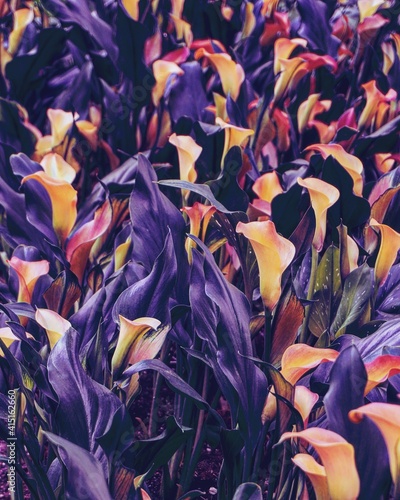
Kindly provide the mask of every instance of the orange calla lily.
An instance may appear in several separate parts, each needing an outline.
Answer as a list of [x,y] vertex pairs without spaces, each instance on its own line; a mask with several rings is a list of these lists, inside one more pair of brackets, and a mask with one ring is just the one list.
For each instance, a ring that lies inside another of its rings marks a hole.
[[65,181],[71,184],[74,180],[76,176],[76,173],[73,167],[72,167],[64,160],[62,156],[56,153],[47,153],[43,158],[40,163],[44,170],[47,175],[58,180]]
[[392,43],[390,42],[382,42],[381,47],[383,55],[383,65],[382,69],[383,73],[387,76],[395,61],[396,57],[395,49]]
[[19,288],[17,301],[30,303],[31,301],[35,285],[40,276],[46,275],[49,271],[49,262],[46,260],[36,261],[30,262],[22,260],[15,256],[13,256],[8,262],[11,268],[14,269],[17,274],[19,283]]
[[[200,234],[201,226],[202,224],[202,229],[201,240],[204,241],[208,225],[210,220],[212,216],[216,211],[216,207],[208,205],[207,206],[198,202],[195,202],[192,207],[183,207],[182,211],[188,215],[190,222],[190,234],[191,234],[199,238]],[[190,264],[192,261],[192,256],[191,249],[196,247],[196,243],[190,238],[187,238],[186,243],[186,248],[188,255]]]
[[159,351],[165,339],[167,333],[167,329],[159,329],[161,322],[155,318],[145,317],[134,320],[129,320],[119,315],[120,326],[120,330],[115,351],[112,358],[112,370],[115,376],[120,375],[125,368],[129,365],[145,359],[151,359],[155,357]]
[[286,349],[282,356],[281,365],[281,373],[286,380],[293,385],[306,373],[310,370],[316,367],[323,362],[334,362],[340,354],[332,349],[311,347],[306,344],[294,344]]
[[388,153],[379,153],[374,155],[375,166],[380,174],[385,174],[389,172],[394,166],[396,162],[396,161],[392,154]]
[[293,39],[285,38],[280,38],[275,41],[274,46],[274,74],[278,75],[282,70],[281,60],[288,60],[294,49],[300,46],[305,48],[308,42],[304,39],[300,38],[291,38]]
[[367,394],[375,387],[380,384],[384,382],[389,378],[394,375],[400,373],[400,356],[388,355],[382,355],[375,358],[372,362],[364,364],[367,372],[368,379],[366,387],[364,393]]
[[181,180],[192,182],[196,182],[197,174],[194,166],[202,151],[202,147],[197,144],[191,136],[180,135],[179,136],[174,133],[169,137],[169,142],[175,146],[178,151],[180,175]]
[[330,500],[329,491],[326,472],[325,467],[321,465],[310,455],[304,453],[300,453],[295,455],[292,459],[293,463],[301,469],[309,478],[314,489],[315,494],[317,500]]
[[307,99],[307,100],[301,103],[298,109],[297,115],[298,129],[300,133],[303,133],[306,128],[308,123],[310,119],[311,114],[316,104],[319,100],[320,94],[311,94]]
[[400,435],[400,406],[386,403],[375,402],[355,409],[349,412],[349,417],[352,422],[357,423],[361,422],[363,418],[367,417],[371,419],[379,429],[382,434],[385,441],[389,457],[390,467],[392,478],[395,483],[398,479],[398,475],[400,468],[400,449],[399,445]]
[[276,101],[284,97],[291,89],[295,88],[298,83],[308,72],[308,65],[306,61],[300,57],[295,57],[291,59],[279,59],[280,74],[275,84],[274,91],[274,100]]
[[271,221],[258,221],[246,223],[239,222],[235,230],[249,239],[255,253],[259,267],[260,279],[260,292],[265,306],[270,312],[274,309],[281,295],[281,281],[282,275],[292,261],[295,255],[295,247],[291,242],[277,233],[274,223]]
[[71,237],[68,241],[66,247],[66,258],[71,264],[71,271],[77,276],[80,283],[82,283],[84,273],[91,249],[97,239],[105,233],[111,224],[112,216],[112,210],[109,201],[106,201],[95,213],[93,220],[80,227]]
[[238,98],[241,86],[245,78],[245,74],[241,65],[232,60],[231,56],[225,53],[209,53],[203,48],[199,48],[194,55],[196,59],[205,58],[209,61],[214,70],[218,72],[225,96],[229,94],[234,101]]
[[295,389],[294,402],[294,406],[299,412],[303,420],[305,428],[307,425],[309,416],[313,408],[319,399],[319,395],[311,391],[305,386],[296,386]]
[[76,120],[76,126],[81,135],[87,140],[93,150],[96,151],[98,144],[98,127],[89,121],[85,120]]
[[182,19],[170,13],[170,17],[174,24],[176,35],[178,40],[184,40],[187,47],[191,46],[193,39],[193,35],[190,24]]
[[22,183],[28,182],[33,180],[40,183],[46,190],[50,198],[52,207],[52,215],[53,227],[61,243],[64,243],[71,231],[75,223],[77,215],[77,191],[66,181],[50,177],[45,171],[38,171],[23,178]]
[[41,327],[45,329],[48,337],[49,343],[52,349],[58,341],[66,332],[71,327],[71,323],[67,320],[54,311],[47,309],[40,309],[38,308],[35,313],[35,320]]
[[305,441],[314,447],[320,458],[325,469],[329,493],[329,498],[333,500],[353,500],[357,499],[360,489],[360,481],[356,467],[354,447],[338,434],[330,430],[314,427],[298,432],[288,432],[283,434],[279,442],[280,443],[287,439],[298,438]]
[[287,113],[282,111],[278,108],[275,108],[272,115],[273,121],[276,127],[276,131],[277,145],[279,151],[283,152],[288,150],[290,146],[290,122],[289,117]]
[[[391,88],[385,96],[377,87],[375,79],[362,85],[362,87],[365,91],[366,97],[366,103],[364,108],[359,118],[358,125],[360,127],[369,127],[373,122],[377,115],[379,108],[380,104],[386,104],[391,101],[395,101],[397,97],[397,93]],[[380,112],[382,114],[382,108]],[[382,118],[379,120],[382,121]]]
[[316,220],[316,227],[313,242],[314,248],[319,252],[322,250],[326,232],[326,227],[327,211],[339,198],[340,194],[337,188],[317,178],[310,178],[304,179],[298,178],[297,181],[299,185],[307,189],[309,193],[312,207],[314,211]]
[[331,156],[342,165],[352,178],[354,185],[354,193],[359,196],[362,196],[363,184],[363,179],[362,174],[364,169],[361,160],[357,157],[346,152],[340,144],[314,144],[305,148],[305,152],[311,150],[318,151],[325,160],[329,156]]
[[263,32],[259,39],[260,45],[265,46],[272,44],[278,37],[290,37],[290,23],[289,18],[287,13],[275,11],[270,18],[265,19],[265,23]]
[[152,96],[154,105],[158,106],[162,97],[163,97],[166,85],[168,80],[172,75],[179,76],[183,75],[184,72],[176,63],[168,61],[162,60],[158,60],[153,63],[153,70],[154,76],[156,83],[152,90]]
[[284,192],[280,183],[279,178],[276,172],[272,171],[273,172],[268,172],[260,176],[254,183],[252,188],[255,193],[259,199],[255,199],[252,204],[256,209],[268,215],[271,215],[271,203],[273,199],[276,196]]
[[23,8],[16,10],[13,14],[13,29],[9,36],[8,46],[8,50],[9,54],[13,55],[16,53],[24,32],[27,26],[33,21],[34,17],[34,13],[32,9]]
[[375,219],[371,219],[370,226],[378,228],[381,235],[381,241],[379,250],[375,265],[375,278],[378,286],[381,286],[385,282],[390,270],[396,259],[398,252],[400,249],[400,234],[387,225],[378,223]]
[[222,119],[217,117],[215,121],[221,128],[225,130],[225,134],[224,149],[222,157],[222,161],[231,147],[235,146],[239,146],[243,147],[247,142],[248,138],[254,134],[254,131],[250,129],[247,129],[232,125],[223,121]]

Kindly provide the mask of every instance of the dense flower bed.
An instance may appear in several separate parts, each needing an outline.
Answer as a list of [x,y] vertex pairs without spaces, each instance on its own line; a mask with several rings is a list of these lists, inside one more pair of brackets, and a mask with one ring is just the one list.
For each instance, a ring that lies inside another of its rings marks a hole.
[[[400,245],[400,168],[399,117],[400,65],[399,0],[301,0],[282,2],[274,0],[46,0],[0,1],[1,28],[0,51],[0,437],[15,444],[15,463],[9,461],[9,488],[21,499],[24,491],[39,499],[144,499],[148,498],[289,499],[372,499],[400,498],[400,266],[397,256]],[[193,488],[203,449],[223,458],[217,481],[207,493]]]

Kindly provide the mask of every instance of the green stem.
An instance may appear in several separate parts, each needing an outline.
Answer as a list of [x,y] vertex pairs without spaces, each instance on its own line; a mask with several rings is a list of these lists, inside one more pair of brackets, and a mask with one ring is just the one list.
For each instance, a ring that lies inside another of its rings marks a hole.
[[[317,272],[318,262],[318,253],[316,249],[312,245],[311,252],[311,266],[307,297],[308,301],[312,300],[314,293]],[[299,339],[300,343],[305,343],[307,339],[308,327],[311,310],[311,305],[306,305],[305,317]]]

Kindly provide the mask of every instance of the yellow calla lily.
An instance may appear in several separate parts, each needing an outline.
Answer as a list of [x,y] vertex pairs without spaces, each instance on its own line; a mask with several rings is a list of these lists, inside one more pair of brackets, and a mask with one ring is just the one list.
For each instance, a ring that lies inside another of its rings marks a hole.
[[[368,127],[377,119],[377,115],[379,114],[378,118],[380,122],[382,122],[382,116],[383,108],[379,109],[381,104],[387,104],[397,99],[397,93],[391,88],[385,96],[377,87],[375,79],[362,85],[366,95],[366,104],[359,118],[358,125],[360,127]],[[378,129],[383,123],[378,123]],[[384,107],[386,113],[387,109],[388,108]]]
[[400,438],[400,406],[386,403],[375,402],[355,409],[349,412],[349,417],[352,422],[357,423],[361,422],[363,418],[367,417],[371,419],[381,432],[387,447],[389,458],[391,475],[394,482],[396,483],[400,469],[400,448],[399,444]]
[[73,112],[66,112],[60,109],[48,109],[47,114],[51,127],[52,147],[54,148],[63,142],[68,131],[72,126],[74,122],[79,118],[78,114],[73,115]]
[[370,226],[378,228],[381,235],[381,241],[379,250],[375,265],[375,279],[379,287],[385,282],[390,270],[396,259],[398,252],[400,249],[400,234],[387,225],[378,223],[375,219],[371,219]]
[[303,471],[307,476],[309,478],[314,490],[316,496],[316,500],[330,500],[329,491],[326,472],[325,467],[321,465],[310,455],[304,453],[300,453],[295,455],[292,459],[293,463]]
[[71,323],[67,320],[54,311],[47,309],[40,309],[38,308],[35,313],[35,320],[41,327],[45,329],[48,337],[49,343],[52,349],[58,341],[66,332],[71,327]]
[[50,266],[48,260],[34,261],[31,262],[22,260],[15,256],[13,256],[8,262],[11,268],[17,273],[19,285],[18,296],[17,301],[30,303],[31,301],[35,285],[40,276],[48,274]]
[[294,49],[300,46],[305,48],[308,42],[304,39],[300,38],[280,38],[275,41],[274,46],[274,74],[278,75],[282,70],[281,60],[288,60]]
[[[9,348],[14,341],[20,341],[20,339],[12,332],[11,328],[7,327],[3,327],[1,328],[0,329],[0,337],[2,341],[3,341],[7,348]],[[4,352],[0,348],[0,356],[4,356]],[[26,334],[28,338],[32,338],[34,337],[30,334],[28,333]]]
[[225,135],[224,148],[222,158],[222,162],[230,148],[237,146],[244,147],[248,140],[248,138],[254,134],[254,131],[250,129],[246,129],[241,127],[235,126],[222,120],[221,118],[217,117],[215,121],[221,128],[225,130]]
[[325,469],[330,500],[356,500],[359,494],[360,488],[360,481],[356,467],[354,447],[338,434],[330,430],[314,427],[298,432],[288,432],[283,434],[279,442],[280,443],[288,439],[298,438],[307,442],[315,449],[319,456]]
[[163,97],[166,85],[169,77],[173,75],[180,76],[184,74],[184,72],[176,63],[168,61],[162,60],[158,60],[153,63],[153,70],[154,76],[156,83],[152,90],[152,96],[154,105],[158,106],[162,97]]
[[45,171],[38,171],[23,178],[22,183],[28,182],[33,180],[40,183],[46,190],[50,198],[52,207],[52,217],[53,227],[61,243],[64,244],[75,223],[77,215],[77,191],[66,181],[50,177]]
[[131,18],[138,22],[139,19],[139,6],[140,0],[122,0],[122,4],[127,12]]
[[178,40],[184,40],[187,47],[190,47],[193,41],[193,35],[190,24],[182,19],[170,13],[170,17],[174,24],[176,35]]
[[270,216],[271,214],[271,202],[275,197],[283,192],[277,173],[275,171],[271,171],[264,174],[259,177],[254,183],[252,188],[255,193],[258,197],[258,199],[253,200],[252,205],[258,210]]
[[231,56],[225,53],[210,53],[203,48],[201,48],[196,51],[195,56],[196,59],[205,58],[209,61],[214,70],[218,72],[225,96],[229,94],[234,101],[236,101],[239,95],[241,86],[245,78],[245,74],[241,65],[232,60]]
[[169,138],[169,142],[177,148],[179,160],[180,179],[191,182],[195,182],[197,175],[194,166],[202,151],[202,147],[197,144],[191,136],[179,135],[179,136],[174,132]]
[[33,21],[34,17],[34,13],[32,9],[24,8],[16,10],[13,14],[13,29],[9,35],[8,50],[9,54],[13,55],[16,53],[24,32],[27,26]]
[[380,6],[384,4],[386,0],[358,0],[358,7],[360,15],[360,23],[362,23],[363,22],[365,18],[372,16],[376,13]]
[[282,275],[292,261],[295,255],[295,247],[291,242],[277,233],[274,223],[271,221],[258,221],[246,223],[239,222],[236,228],[236,231],[248,238],[254,250],[258,263],[260,278],[260,292],[265,306],[269,311],[273,311],[281,295],[281,281]]
[[324,159],[331,155],[336,161],[342,165],[352,178],[354,185],[353,189],[355,194],[358,196],[362,196],[363,184],[363,179],[362,174],[364,170],[361,160],[357,157],[346,152],[340,144],[314,144],[305,148],[305,152],[311,150],[319,152]]
[[313,242],[314,248],[319,252],[322,250],[326,232],[326,227],[327,211],[339,198],[340,194],[337,188],[317,178],[310,178],[304,179],[298,178],[297,181],[299,185],[307,189],[309,193],[312,207],[314,211],[316,220],[316,227]]
[[62,156],[56,153],[47,153],[43,158],[40,163],[44,170],[47,175],[53,178],[58,180],[65,181],[71,184],[74,180],[76,176],[76,173],[73,167],[72,167],[64,160]]
[[159,329],[161,322],[155,318],[145,317],[134,320],[129,320],[119,315],[120,326],[120,330],[115,350],[112,359],[112,373],[117,377],[127,368],[129,364],[133,364],[145,359],[151,359],[155,357],[161,348],[167,334],[167,329]]
[[309,71],[307,62],[300,57],[295,57],[291,59],[279,59],[280,74],[275,84],[274,91],[274,100],[276,101],[284,97],[291,89],[295,88],[298,83]]

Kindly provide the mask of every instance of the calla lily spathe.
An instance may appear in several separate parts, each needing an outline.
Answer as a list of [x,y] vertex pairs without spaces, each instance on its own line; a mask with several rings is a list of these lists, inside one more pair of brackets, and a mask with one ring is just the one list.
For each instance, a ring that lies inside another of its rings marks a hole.
[[48,274],[50,267],[48,260],[34,261],[25,261],[15,256],[13,256],[8,262],[11,268],[17,273],[19,285],[18,296],[17,301],[30,303],[31,301],[35,285],[40,276]]
[[297,181],[299,185],[307,189],[309,193],[312,207],[315,213],[316,227],[313,242],[314,248],[319,252],[322,250],[326,232],[327,215],[327,211],[339,198],[340,194],[337,188],[317,178],[308,178],[306,179],[298,178]]
[[236,228],[236,231],[248,238],[254,250],[258,263],[260,278],[260,292],[265,306],[269,311],[273,311],[281,295],[281,283],[282,275],[292,261],[295,255],[295,247],[291,242],[277,233],[274,223],[271,221],[258,221],[246,223],[239,222]]
[[386,403],[376,402],[360,407],[349,412],[349,417],[352,422],[359,423],[366,417],[370,418],[378,428],[382,434],[388,451],[391,475],[394,482],[398,481],[398,476],[400,469],[400,406]]
[[58,180],[65,181],[71,184],[74,180],[76,176],[76,172],[74,168],[69,165],[63,158],[62,156],[56,153],[47,153],[43,158],[40,163],[44,170],[47,175],[53,178]]
[[58,341],[66,332],[71,327],[71,323],[67,320],[54,311],[48,309],[44,309],[38,308],[35,313],[35,320],[41,327],[45,329],[49,342],[51,348],[53,348]]
[[194,166],[202,151],[202,147],[197,144],[191,136],[173,134],[169,138],[169,142],[177,148],[179,160],[180,179],[185,181],[196,182],[197,174]]
[[174,75],[176,76],[180,76],[184,74],[184,72],[176,63],[168,61],[162,60],[158,60],[153,63],[153,70],[154,76],[156,83],[152,90],[152,96],[154,105],[158,106],[164,94],[168,79]]
[[314,489],[316,500],[330,500],[328,484],[326,471],[324,466],[320,464],[310,455],[303,453],[299,453],[294,456],[292,460],[294,464],[300,468],[307,476],[311,482]]
[[379,229],[381,236],[380,246],[375,264],[375,279],[378,286],[381,286],[386,280],[392,265],[395,263],[400,246],[400,234],[387,225],[378,223],[375,219],[371,219],[370,226]]
[[[356,467],[354,447],[338,434],[330,430],[314,427],[298,432],[288,432],[283,434],[279,442],[280,443],[288,439],[298,438],[307,442],[315,449],[321,460],[326,473],[329,495],[330,500],[356,500],[360,490],[360,481]],[[321,473],[322,471],[317,468]]]

